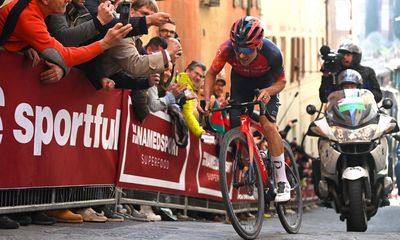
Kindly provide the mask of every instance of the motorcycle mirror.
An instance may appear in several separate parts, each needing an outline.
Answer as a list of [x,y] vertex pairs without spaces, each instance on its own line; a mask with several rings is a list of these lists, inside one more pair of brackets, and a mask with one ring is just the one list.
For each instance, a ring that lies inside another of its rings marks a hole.
[[393,101],[391,99],[387,98],[382,101],[382,106],[384,109],[388,109],[392,108],[393,104]]
[[307,104],[306,111],[309,115],[312,115],[316,113],[317,111],[316,107],[314,105],[310,104],[308,106]]

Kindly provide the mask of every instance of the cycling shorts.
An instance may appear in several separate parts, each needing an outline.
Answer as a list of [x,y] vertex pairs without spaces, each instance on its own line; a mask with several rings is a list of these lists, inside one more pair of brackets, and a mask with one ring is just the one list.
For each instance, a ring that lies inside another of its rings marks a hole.
[[[271,73],[268,72],[264,75],[260,77],[246,77],[239,75],[233,71],[231,71],[231,99],[240,102],[248,102],[253,100],[255,96],[255,89],[261,89],[269,87],[275,82],[275,80]],[[266,111],[265,116],[272,122],[276,122],[276,118],[278,113],[279,105],[279,99],[278,95],[274,95],[266,105]],[[230,119],[231,128],[235,127],[240,126],[240,110],[236,109],[230,109],[229,113]],[[249,113],[253,112],[253,108],[251,108]]]

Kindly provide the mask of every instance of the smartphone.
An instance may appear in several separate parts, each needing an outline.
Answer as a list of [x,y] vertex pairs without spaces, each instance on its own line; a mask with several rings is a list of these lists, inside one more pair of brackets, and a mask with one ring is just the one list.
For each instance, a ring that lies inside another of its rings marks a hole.
[[119,11],[119,22],[123,24],[124,25],[128,24],[130,21],[130,14],[131,4],[133,3],[124,1],[120,4]]
[[206,105],[206,101],[204,100],[200,100],[200,107],[204,110]]
[[226,92],[225,94],[225,98],[226,100],[229,99],[230,95],[230,92]]

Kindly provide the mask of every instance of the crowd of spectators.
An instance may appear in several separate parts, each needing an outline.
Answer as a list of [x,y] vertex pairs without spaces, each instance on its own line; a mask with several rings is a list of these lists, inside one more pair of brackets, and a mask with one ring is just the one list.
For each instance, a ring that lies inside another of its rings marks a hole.
[[[177,69],[175,64],[183,53],[175,22],[170,14],[160,11],[155,0],[137,0],[130,3],[130,18],[128,24],[122,24],[120,20],[121,1],[91,0],[74,0],[70,1],[58,0],[49,1],[43,0],[20,1],[16,0],[6,0],[0,6],[0,50],[11,52],[22,52],[31,60],[33,68],[41,61],[46,62],[47,68],[40,76],[40,81],[44,84],[55,84],[68,74],[72,67],[76,67],[85,73],[87,78],[95,89],[130,89],[131,95],[133,116],[143,122],[150,112],[162,111],[171,115],[173,124],[179,124],[180,134],[187,135],[182,129],[184,125],[194,135],[200,139],[210,131],[215,132],[219,140],[229,128],[228,114],[224,111],[208,114],[204,112],[204,80],[207,70],[205,64],[200,60],[192,60],[184,70]],[[191,218],[179,212],[174,212],[166,208],[156,208],[145,205],[117,205],[117,207],[104,205],[81,208],[26,212],[15,214],[0,215],[0,229],[13,229],[30,224],[52,225],[58,222],[68,223],[97,222],[104,222],[108,221],[119,222],[129,219],[139,221],[158,221],[166,218],[170,220],[187,220]],[[225,88],[227,84],[223,70],[216,78],[210,103],[213,108],[220,108],[228,103],[229,93]],[[298,164],[304,190],[311,175],[310,160],[305,155],[303,149],[292,141],[291,146]],[[12,10],[18,6],[17,2],[26,2],[20,15],[16,17],[17,24],[13,26],[8,23],[9,15],[14,14]],[[158,28],[157,35],[144,44],[141,39],[152,25]],[[280,133],[284,139],[294,122],[290,122]],[[176,140],[178,146],[185,146],[184,135]],[[260,148],[265,150],[267,146],[266,141],[260,141]],[[221,217],[206,215],[209,220]]]
[[[0,51],[22,52],[31,60],[33,68],[41,61],[45,61],[47,68],[41,75],[40,81],[44,84],[55,84],[68,74],[72,67],[76,67],[83,71],[94,88],[110,90],[116,89],[129,89],[131,93],[133,115],[141,121],[145,120],[149,112],[163,111],[167,113],[174,113],[174,118],[180,118],[192,133],[199,138],[209,130],[224,133],[226,129],[223,122],[227,115],[209,116],[205,117],[201,104],[206,66],[199,60],[192,60],[182,72],[175,68],[175,63],[183,53],[177,31],[177,27],[170,14],[160,11],[155,0],[137,0],[130,3],[130,17],[128,25],[120,22],[121,1],[75,0],[70,1],[58,0],[49,1],[43,0],[20,1],[19,0],[2,1],[0,9],[0,32],[5,40],[0,40]],[[28,224],[51,225],[59,222],[70,223],[120,221],[127,219],[142,221],[160,221],[162,216],[155,214],[151,206],[137,206],[127,205],[115,207],[103,205],[83,208],[28,212],[16,214],[0,215],[0,229],[14,229]],[[213,100],[216,108],[222,106],[229,97],[225,92],[226,79],[221,75],[216,82]],[[144,44],[141,39],[142,35],[147,34],[150,26],[158,27],[157,35]],[[15,25],[9,23],[9,16],[16,13],[13,9],[20,7],[23,1],[22,12],[17,15]],[[205,118],[210,121],[201,121]],[[160,213],[169,211],[165,209]]]

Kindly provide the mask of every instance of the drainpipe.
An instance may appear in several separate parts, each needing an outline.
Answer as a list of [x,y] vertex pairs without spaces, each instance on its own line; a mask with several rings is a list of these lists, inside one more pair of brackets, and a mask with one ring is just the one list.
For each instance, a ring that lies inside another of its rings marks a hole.
[[246,10],[246,15],[249,16],[251,15],[251,11],[250,11],[252,6],[252,2],[254,1],[251,0],[247,0],[247,4],[248,2]]
[[328,10],[329,0],[325,0],[325,28],[326,34],[325,32],[326,45],[330,46],[329,45],[330,43],[329,41],[329,37],[328,39],[329,35],[328,33],[329,29],[329,19]]

